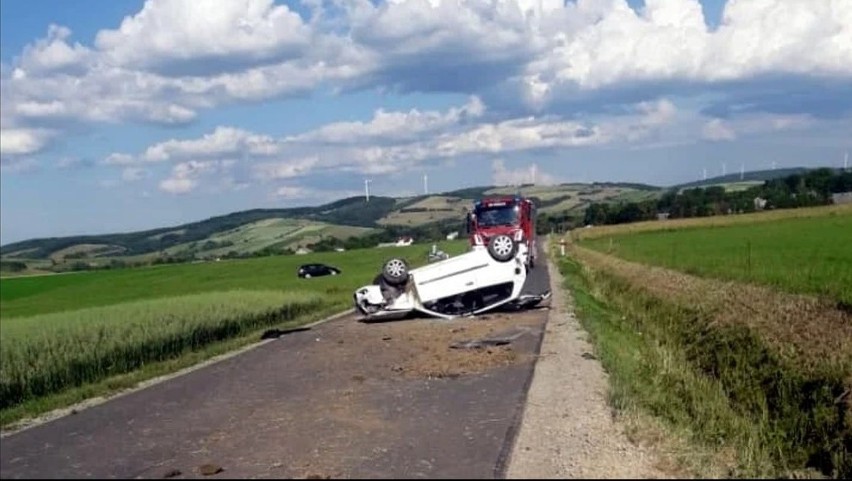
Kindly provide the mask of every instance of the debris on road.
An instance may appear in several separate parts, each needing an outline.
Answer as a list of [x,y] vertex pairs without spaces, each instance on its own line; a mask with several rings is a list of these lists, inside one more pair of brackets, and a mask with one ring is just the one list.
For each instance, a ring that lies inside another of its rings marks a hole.
[[224,471],[222,467],[216,464],[209,463],[202,465],[198,468],[200,474],[207,476],[215,475]]
[[277,338],[284,335],[293,333],[298,332],[307,331],[311,329],[310,327],[296,327],[298,328],[284,329],[284,330],[276,328],[266,330],[261,337],[262,340],[268,339],[272,339]]
[[510,343],[512,341],[505,339],[483,339],[481,340],[471,340],[451,343],[450,347],[454,349],[477,349],[492,346],[502,346]]
[[497,346],[501,346],[509,344],[519,337],[529,332],[529,330],[524,328],[519,328],[517,329],[513,329],[503,334],[480,339],[459,341],[451,343],[449,348],[456,349],[477,349],[485,347]]

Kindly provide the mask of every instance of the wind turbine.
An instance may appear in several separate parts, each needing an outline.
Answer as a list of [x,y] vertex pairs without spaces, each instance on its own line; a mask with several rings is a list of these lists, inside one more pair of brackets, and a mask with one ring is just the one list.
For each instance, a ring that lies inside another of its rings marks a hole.
[[722,165],[722,176],[725,176],[726,174],[726,163],[723,162]]
[[845,152],[844,161],[844,171],[847,171],[848,169],[848,151]]
[[365,188],[365,192],[366,202],[369,202],[369,183],[372,182],[372,179],[365,179],[364,182]]
[[424,195],[428,195],[428,176],[429,175],[425,174],[423,176],[423,181]]
[[744,178],[744,163],[741,163],[740,176],[740,177],[741,182]]

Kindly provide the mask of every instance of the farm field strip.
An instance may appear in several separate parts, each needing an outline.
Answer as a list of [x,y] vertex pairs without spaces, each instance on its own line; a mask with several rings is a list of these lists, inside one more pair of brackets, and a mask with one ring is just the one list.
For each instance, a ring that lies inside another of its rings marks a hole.
[[721,227],[680,229],[668,231],[651,231],[599,237],[579,243],[584,246],[629,260],[669,268],[703,276],[766,284],[791,292],[817,295],[852,304],[852,210],[840,215],[783,219],[752,225],[734,225]]
[[327,304],[323,295],[314,292],[244,291],[234,290],[130,302],[115,305],[8,319],[0,324],[0,409],[12,407],[24,401],[134,370],[148,363],[164,360],[249,331],[293,320]]

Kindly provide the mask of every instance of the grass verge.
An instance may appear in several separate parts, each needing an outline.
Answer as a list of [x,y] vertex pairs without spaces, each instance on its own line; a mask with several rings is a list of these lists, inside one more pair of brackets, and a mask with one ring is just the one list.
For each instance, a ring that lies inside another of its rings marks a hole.
[[559,267],[571,287],[579,318],[595,344],[602,363],[610,374],[612,404],[620,410],[646,413],[661,421],[667,429],[689,440],[698,452],[712,453],[698,473],[721,472],[730,477],[771,477],[822,474],[837,477],[849,477],[852,473],[852,459],[848,453],[852,444],[852,429],[844,380],[849,374],[844,366],[811,363],[804,369],[780,355],[748,327],[714,323],[711,312],[688,308],[662,300],[604,271],[590,269],[571,259],[560,261]]

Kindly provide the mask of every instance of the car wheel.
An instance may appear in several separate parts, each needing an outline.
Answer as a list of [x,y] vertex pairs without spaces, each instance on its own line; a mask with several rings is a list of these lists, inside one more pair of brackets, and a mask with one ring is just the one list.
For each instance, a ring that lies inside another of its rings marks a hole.
[[407,264],[403,259],[397,258],[392,258],[385,263],[382,270],[382,278],[388,283],[392,285],[397,285],[405,283],[408,279],[408,268]]
[[330,274],[334,276],[335,275],[337,275],[337,272],[335,271],[331,271]]
[[496,260],[500,262],[506,262],[512,259],[515,255],[517,251],[517,245],[511,237],[504,234],[493,236],[489,241],[487,248],[490,255]]
[[304,276],[304,278],[311,278],[311,274],[307,273]]

